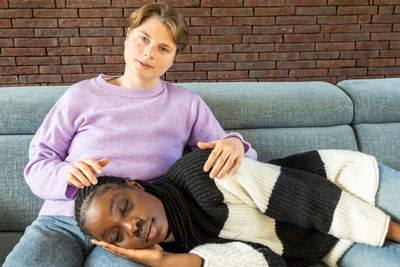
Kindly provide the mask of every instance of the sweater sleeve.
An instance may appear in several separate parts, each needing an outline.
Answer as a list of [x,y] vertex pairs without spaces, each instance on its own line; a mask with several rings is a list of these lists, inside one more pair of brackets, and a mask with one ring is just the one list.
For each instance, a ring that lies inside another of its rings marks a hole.
[[244,267],[259,267],[272,266],[277,267],[286,265],[282,257],[275,253],[265,246],[258,244],[240,242],[236,241],[232,242],[218,244],[212,243],[206,244],[196,247],[189,252],[204,258],[204,267],[224,267],[228,266],[233,267],[237,266]]
[[306,228],[313,228],[332,235],[336,237],[377,246],[382,245],[385,239],[390,218],[378,208],[344,191],[324,177],[309,172],[245,159],[238,173],[224,179],[215,180],[222,191],[229,192],[224,194],[228,204],[232,195],[248,203],[253,202],[262,213],[278,221],[282,221]]
[[210,109],[201,97],[197,96],[192,106],[191,115],[193,121],[193,125],[192,129],[187,145],[193,150],[198,150],[197,142],[210,142],[231,137],[235,137],[242,141],[244,145],[245,149],[245,156],[252,159],[257,160],[257,154],[255,150],[251,147],[250,143],[246,142],[240,134],[234,132],[226,134],[224,130]]
[[43,199],[59,200],[68,199],[75,194],[77,188],[68,185],[66,179],[65,174],[71,163],[64,161],[68,153],[68,149],[72,139],[76,131],[74,126],[75,120],[72,113],[63,107],[61,98],[50,111],[45,118],[42,124],[37,131],[31,142],[29,150],[29,161],[24,172],[26,181],[34,194]]

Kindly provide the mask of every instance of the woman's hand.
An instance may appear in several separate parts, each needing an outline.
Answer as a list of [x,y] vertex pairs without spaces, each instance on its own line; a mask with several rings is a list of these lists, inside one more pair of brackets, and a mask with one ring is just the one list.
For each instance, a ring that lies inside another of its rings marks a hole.
[[207,143],[205,142],[199,142],[197,146],[201,149],[213,149],[210,155],[203,168],[206,173],[212,168],[210,174],[210,178],[218,177],[219,178],[223,177],[226,173],[233,174],[238,170],[241,165],[244,154],[244,146],[240,139],[234,137],[230,137],[232,138],[223,139],[216,141]]
[[101,174],[103,172],[102,167],[106,166],[109,162],[109,158],[104,158],[98,161],[94,159],[87,158],[81,161],[79,161],[70,166],[66,173],[66,178],[69,185],[73,185],[81,189],[92,184],[97,184],[97,179],[94,174],[95,173]]
[[96,245],[101,247],[113,254],[127,259],[136,262],[150,266],[160,266],[162,255],[164,250],[157,244],[150,248],[144,249],[126,249],[104,241],[99,241],[92,238],[91,242]]

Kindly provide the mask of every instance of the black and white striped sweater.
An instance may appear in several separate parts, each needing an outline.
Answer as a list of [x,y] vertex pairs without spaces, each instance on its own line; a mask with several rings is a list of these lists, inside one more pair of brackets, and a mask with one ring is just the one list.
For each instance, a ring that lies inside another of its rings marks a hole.
[[198,215],[198,208],[192,209],[191,215],[194,220],[205,222],[203,230],[224,240],[223,242],[202,244],[193,248],[190,252],[201,256],[205,261],[205,266],[307,266],[322,260],[330,266],[335,266],[337,261],[354,241],[381,247],[385,239],[390,218],[373,205],[379,181],[378,169],[375,158],[358,152],[335,150],[322,150],[303,153],[265,163],[245,158],[237,174],[227,175],[221,179],[210,179],[207,173],[202,170],[210,152],[200,150],[188,154],[179,160],[172,166],[164,177],[178,184],[186,196],[191,196],[202,212]]

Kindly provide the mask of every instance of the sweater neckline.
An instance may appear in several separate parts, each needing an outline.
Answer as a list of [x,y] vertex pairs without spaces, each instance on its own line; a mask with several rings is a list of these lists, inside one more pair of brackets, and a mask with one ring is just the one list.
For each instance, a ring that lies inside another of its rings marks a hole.
[[111,76],[103,74],[100,74],[95,80],[100,89],[114,95],[125,97],[138,98],[149,98],[155,96],[159,94],[163,91],[164,87],[164,83],[160,78],[158,84],[153,87],[147,88],[130,88],[114,85],[107,82],[106,79],[115,79],[121,76]]

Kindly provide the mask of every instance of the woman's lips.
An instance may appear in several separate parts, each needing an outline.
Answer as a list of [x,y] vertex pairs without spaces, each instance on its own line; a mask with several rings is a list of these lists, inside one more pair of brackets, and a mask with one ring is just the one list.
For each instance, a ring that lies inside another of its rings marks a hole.
[[137,60],[137,61],[141,67],[145,69],[150,69],[154,67],[150,65],[139,60]]
[[153,222],[153,218],[147,220],[143,226],[142,225],[141,237],[140,235],[141,240],[146,242],[153,238],[154,237],[156,232],[156,228]]

